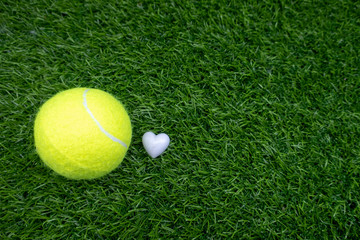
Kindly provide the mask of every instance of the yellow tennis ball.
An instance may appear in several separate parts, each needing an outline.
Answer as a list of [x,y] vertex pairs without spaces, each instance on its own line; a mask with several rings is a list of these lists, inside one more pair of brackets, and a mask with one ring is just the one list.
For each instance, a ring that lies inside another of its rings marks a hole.
[[105,92],[97,89],[76,88],[60,92],[43,104],[38,113],[35,120],[34,131],[35,143],[38,154],[45,164],[59,174],[71,179],[91,179],[103,176],[116,168],[122,161],[131,142],[132,131],[130,119],[123,105],[112,96]]

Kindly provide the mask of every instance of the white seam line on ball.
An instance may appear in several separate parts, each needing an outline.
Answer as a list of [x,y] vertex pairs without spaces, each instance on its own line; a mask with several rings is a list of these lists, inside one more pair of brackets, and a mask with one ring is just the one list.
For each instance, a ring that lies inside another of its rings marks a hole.
[[83,94],[83,98],[84,100],[83,104],[85,108],[91,117],[95,122],[101,131],[108,137],[115,142],[117,142],[126,148],[127,148],[127,145],[123,142],[117,138],[115,137],[105,130],[94,116],[93,114],[88,107],[87,102],[86,96],[87,92],[91,89],[86,89]]

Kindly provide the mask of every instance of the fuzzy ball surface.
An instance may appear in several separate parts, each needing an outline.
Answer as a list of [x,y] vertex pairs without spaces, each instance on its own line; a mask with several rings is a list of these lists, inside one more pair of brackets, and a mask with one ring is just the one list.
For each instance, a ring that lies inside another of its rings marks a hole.
[[123,105],[111,95],[98,89],[74,88],[58,93],[43,104],[36,117],[34,127],[34,133],[36,149],[40,157],[46,165],[62,176],[72,179],[94,179],[105,175],[117,168],[123,159],[131,142],[132,132],[130,119]]

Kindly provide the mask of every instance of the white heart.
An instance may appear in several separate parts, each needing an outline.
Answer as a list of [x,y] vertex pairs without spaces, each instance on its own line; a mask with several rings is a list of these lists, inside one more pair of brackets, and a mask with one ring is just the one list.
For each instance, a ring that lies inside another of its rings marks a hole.
[[163,133],[156,135],[154,133],[150,132],[146,132],[143,136],[142,140],[144,147],[147,152],[152,158],[156,158],[157,157],[165,151],[169,145],[170,141],[170,139],[168,135],[164,133]]

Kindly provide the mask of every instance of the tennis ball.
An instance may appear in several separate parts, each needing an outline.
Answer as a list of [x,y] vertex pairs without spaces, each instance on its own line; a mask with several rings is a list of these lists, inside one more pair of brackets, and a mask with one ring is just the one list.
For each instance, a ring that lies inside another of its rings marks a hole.
[[115,169],[122,161],[131,142],[132,131],[129,117],[122,104],[109,94],[103,91],[95,89],[75,88],[58,93],[43,104],[36,117],[34,127],[34,135],[36,148],[39,155],[45,164],[59,174],[71,179],[91,179],[103,176]]

